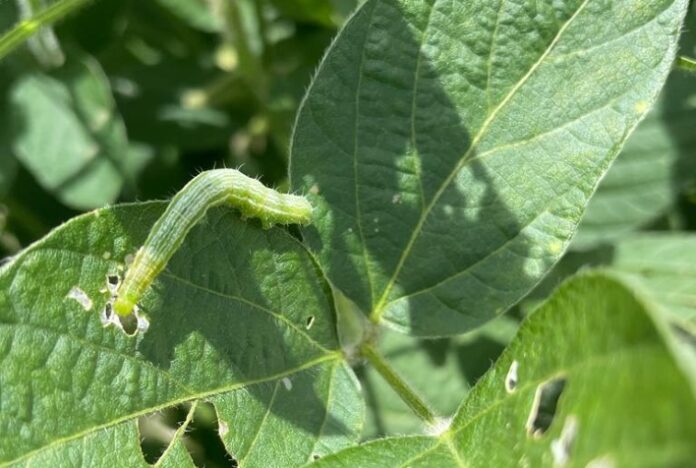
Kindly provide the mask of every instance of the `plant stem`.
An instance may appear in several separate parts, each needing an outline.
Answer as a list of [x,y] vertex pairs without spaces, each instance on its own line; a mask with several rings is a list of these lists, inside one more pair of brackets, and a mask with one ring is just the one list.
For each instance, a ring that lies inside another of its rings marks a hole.
[[678,56],[676,62],[676,67],[680,69],[688,71],[696,74],[696,59],[690,57],[682,56]]
[[30,37],[39,31],[43,27],[55,23],[92,0],[60,0],[37,13],[30,19],[23,20],[19,22],[9,31],[0,37],[0,60],[6,56]]
[[[258,45],[253,46],[254,38],[251,23],[259,21],[254,5],[248,4],[235,0],[227,4],[225,13],[229,38],[237,51],[239,60],[239,70],[249,87],[254,93],[258,101],[262,103],[266,101],[267,91],[266,75],[261,62],[262,50],[258,50]],[[250,5],[255,10],[243,9],[244,5]],[[245,19],[251,19],[245,26]],[[262,27],[256,23],[257,28]]]
[[362,354],[374,367],[418,417],[428,424],[433,425],[436,421],[436,416],[428,406],[407,384],[372,346],[366,344],[361,348]]

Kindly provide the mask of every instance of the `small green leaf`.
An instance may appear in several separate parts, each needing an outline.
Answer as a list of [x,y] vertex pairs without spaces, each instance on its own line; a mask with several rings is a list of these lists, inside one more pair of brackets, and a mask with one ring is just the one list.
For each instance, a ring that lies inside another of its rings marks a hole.
[[680,27],[688,2],[681,0],[607,2],[603,0],[577,0],[560,2],[468,0],[450,1],[368,0],[348,22],[319,68],[297,120],[291,151],[292,188],[309,195],[316,206],[314,224],[303,233],[333,283],[376,321],[415,335],[449,335],[469,330],[503,312],[531,290],[565,251],[592,193],[633,128],[652,105],[672,65]]
[[229,453],[246,466],[271,466],[300,464],[353,443],[359,437],[364,409],[356,379],[340,354],[330,293],[313,260],[299,243],[280,228],[262,230],[258,224],[243,221],[230,209],[214,209],[189,235],[140,305],[151,326],[130,337],[114,326],[104,327],[99,317],[108,299],[107,276],[122,273],[126,257],[136,250],[165,205],[158,203],[102,209],[72,220],[20,254],[0,271],[0,458],[0,462],[20,461],[38,464],[58,460],[107,457],[118,449],[118,461],[104,458],[103,466],[138,466],[133,460],[142,460],[138,444],[137,417],[183,402],[209,401],[215,406],[220,424],[220,435]]
[[387,439],[348,449],[319,461],[318,466],[480,466],[484,467],[531,466],[627,466],[689,466],[696,457],[696,378],[684,371],[673,350],[671,339],[659,317],[635,295],[632,289],[613,277],[600,274],[586,274],[573,279],[560,288],[549,301],[526,320],[515,338],[496,364],[476,386],[463,403],[450,428],[439,437],[414,437]]
[[41,185],[67,205],[79,209],[87,209],[101,206],[114,201],[131,175],[127,173],[128,142],[123,123],[115,108],[107,80],[97,62],[87,56],[71,63],[50,75],[36,72],[25,74],[14,83],[9,99],[11,108],[14,140],[12,146],[16,156],[34,176]]

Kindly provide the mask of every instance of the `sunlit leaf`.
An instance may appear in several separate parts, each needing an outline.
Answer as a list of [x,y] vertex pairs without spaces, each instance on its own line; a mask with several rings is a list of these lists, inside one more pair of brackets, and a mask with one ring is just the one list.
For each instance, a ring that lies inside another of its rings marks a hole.
[[528,318],[513,341],[495,365],[477,385],[462,404],[450,428],[438,437],[414,437],[387,439],[348,449],[319,461],[318,466],[355,466],[368,467],[391,466],[470,466],[474,467],[553,466],[606,466],[619,467],[688,466],[696,457],[696,418],[696,378],[685,370],[661,319],[626,286],[612,277],[592,274],[579,277],[562,286],[549,301]]
[[602,0],[550,2],[372,0],[365,3],[346,25],[318,70],[297,120],[291,152],[292,188],[308,194],[317,207],[314,224],[303,232],[308,241],[333,283],[376,321],[415,335],[447,335],[469,330],[503,312],[531,290],[563,254],[593,192],[633,128],[653,104],[673,62],[679,30],[688,2],[684,0],[606,2]]
[[20,254],[0,272],[0,458],[0,462],[18,461],[41,464],[70,459],[90,466],[95,459],[104,466],[134,466],[142,461],[136,424],[139,416],[183,402],[210,401],[217,411],[221,437],[230,454],[245,466],[274,466],[303,463],[351,444],[358,438],[362,420],[362,403],[356,379],[338,349],[333,311],[324,280],[303,247],[282,229],[262,230],[259,225],[241,221],[231,209],[216,209],[194,230],[142,302],[143,313],[150,322],[149,329],[128,337],[120,328],[103,325],[100,316],[108,298],[107,275],[122,274],[125,258],[136,250],[164,205],[143,204],[100,210],[75,219]]

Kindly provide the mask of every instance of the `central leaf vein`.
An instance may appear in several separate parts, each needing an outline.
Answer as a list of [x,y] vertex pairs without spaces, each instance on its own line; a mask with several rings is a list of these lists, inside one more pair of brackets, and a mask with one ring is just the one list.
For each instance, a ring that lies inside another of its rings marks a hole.
[[425,212],[420,216],[418,221],[393,273],[384,289],[383,293],[372,314],[371,319],[376,322],[380,320],[384,311],[390,293],[395,284],[399,274],[411,252],[430,213],[437,203],[444,192],[452,182],[461,169],[473,159],[475,148],[497,116],[519,90],[531,77],[558,43],[566,30],[586,7],[590,0],[584,0],[572,16],[563,24],[550,44],[522,78],[518,81],[490,114],[483,123],[481,128],[472,140],[469,148],[458,163],[438,189],[433,198],[426,208]]

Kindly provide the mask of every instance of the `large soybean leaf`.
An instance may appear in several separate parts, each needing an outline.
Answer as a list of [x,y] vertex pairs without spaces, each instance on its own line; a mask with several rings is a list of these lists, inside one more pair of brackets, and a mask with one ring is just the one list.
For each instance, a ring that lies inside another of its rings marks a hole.
[[696,389],[694,376],[686,373],[658,316],[630,288],[610,276],[588,273],[563,285],[550,300],[528,318],[509,347],[463,403],[450,428],[439,437],[412,437],[388,439],[345,450],[320,461],[318,466],[482,466],[665,467],[689,466],[696,457]]
[[9,97],[13,140],[12,147],[16,156],[33,175],[41,185],[68,206],[80,209],[99,207],[115,201],[125,183],[132,179],[131,168],[140,166],[137,161],[129,161],[135,153],[129,151],[125,128],[112,99],[107,79],[96,61],[86,56],[74,59],[59,70],[51,74],[35,72],[23,74],[13,85]]
[[466,331],[504,311],[529,291],[566,249],[592,193],[629,134],[655,100],[673,61],[680,24],[688,2],[681,0],[641,1],[568,0],[563,2],[465,0],[451,1],[368,0],[352,17],[322,63],[298,116],[291,153],[292,187],[309,195],[316,208],[313,226],[303,231],[332,282],[375,320],[416,335],[444,335]]
[[[696,76],[676,69],[671,74],[657,104],[629,139],[623,150],[590,201],[573,243],[573,247],[583,249],[616,240],[626,233],[646,226],[665,214],[673,207],[679,194],[696,182],[696,104]],[[681,50],[688,55],[696,54],[696,13],[691,12],[687,18],[681,40]]]
[[[380,335],[379,350],[392,367],[407,381],[409,385],[429,403],[440,418],[446,418],[453,415],[463,398],[479,378],[486,372],[508,343],[516,330],[517,321],[502,316],[471,333],[459,336],[427,340],[415,338],[392,331],[384,330]],[[367,405],[367,417],[362,439],[368,439],[390,435],[423,434],[428,428],[399,397],[373,367],[365,366],[359,375],[362,381]]]
[[220,423],[220,435],[228,451],[244,466],[273,466],[302,463],[352,443],[360,436],[363,405],[355,378],[338,349],[333,308],[325,281],[304,248],[282,229],[262,230],[256,223],[244,222],[230,209],[215,209],[188,236],[183,246],[143,300],[143,309],[151,324],[148,330],[129,337],[116,327],[104,327],[99,315],[107,300],[106,275],[122,272],[124,259],[140,245],[164,205],[142,204],[96,211],[71,221],[22,253],[0,272],[0,463],[49,464],[58,460],[74,460],[77,465],[135,466],[141,462],[137,417],[175,404],[205,400],[214,404]]

